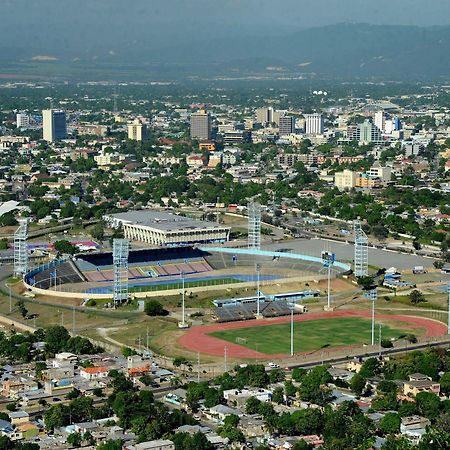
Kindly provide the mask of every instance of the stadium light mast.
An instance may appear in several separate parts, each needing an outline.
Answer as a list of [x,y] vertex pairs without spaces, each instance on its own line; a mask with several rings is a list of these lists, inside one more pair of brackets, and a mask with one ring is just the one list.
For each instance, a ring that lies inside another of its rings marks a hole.
[[291,314],[291,322],[290,333],[291,331],[290,340],[290,354],[292,358],[294,355],[294,303],[292,303],[290,304]]
[[257,307],[256,318],[259,319],[261,318],[260,309],[260,278],[261,264],[256,262],[255,267],[257,279],[257,293],[256,291],[257,299]]
[[447,334],[449,334],[450,336],[450,281],[447,286],[448,300],[448,323]]
[[354,248],[354,273],[356,277],[368,276],[368,237],[362,229],[360,220],[355,220],[353,224],[354,226],[355,247]]
[[329,311],[332,309],[331,306],[331,270],[333,265],[335,261],[335,254],[327,251],[323,251],[321,255],[322,260],[323,264],[327,269],[327,305],[326,310]]
[[28,218],[22,218],[18,220],[19,224],[18,228],[14,234],[14,276],[21,278],[25,276],[28,270],[28,251],[26,242],[28,237]]
[[253,203],[249,203],[247,207],[248,211],[248,249],[260,250],[261,246],[261,207],[259,203]]
[[182,281],[182,320],[183,321],[179,322],[179,328],[186,328],[189,326],[188,325],[185,319],[185,275],[183,271],[182,270],[180,274]]
[[129,246],[129,241],[126,239],[113,239],[113,261],[114,271],[113,294],[113,303],[114,307],[128,300],[128,268]]
[[372,302],[371,326],[371,345],[374,346],[375,344],[375,303],[377,299],[377,288],[375,287],[368,292],[368,297]]

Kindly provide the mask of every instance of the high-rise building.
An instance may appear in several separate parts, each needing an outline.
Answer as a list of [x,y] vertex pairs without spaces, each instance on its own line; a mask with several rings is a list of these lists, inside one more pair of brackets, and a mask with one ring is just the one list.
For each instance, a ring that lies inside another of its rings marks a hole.
[[49,142],[54,142],[63,139],[67,138],[66,112],[62,110],[57,110],[52,109],[48,110],[43,110],[43,139]]
[[142,141],[147,139],[147,126],[138,119],[135,120],[135,121],[129,124],[128,125],[128,139],[138,141]]
[[16,124],[17,128],[28,128],[30,125],[30,117],[28,114],[24,113],[18,113],[16,116]]
[[357,135],[359,144],[383,143],[381,132],[380,129],[376,126],[369,120],[366,120],[358,126],[358,131]]
[[313,114],[306,114],[305,117],[305,130],[307,135],[319,135],[323,134],[324,130],[324,120],[322,115],[317,113]]
[[335,187],[336,187],[340,190],[352,189],[356,186],[357,172],[355,172],[351,170],[346,169],[341,172],[336,172],[335,175],[335,183],[334,181]]
[[386,120],[384,111],[377,111],[375,114],[374,119],[374,123],[376,127],[383,132],[384,130],[385,132],[385,124]]
[[281,116],[279,122],[279,135],[281,136],[291,134],[295,132],[295,119],[293,116],[289,116],[285,115],[286,116]]
[[210,113],[204,110],[199,111],[191,114],[190,119],[190,135],[192,139],[205,140],[211,140],[211,117]]
[[263,125],[270,125],[274,122],[278,127],[280,120],[280,118],[283,117],[284,113],[283,111],[278,111],[273,109],[273,107],[268,107],[264,108],[258,108],[256,111],[256,121]]

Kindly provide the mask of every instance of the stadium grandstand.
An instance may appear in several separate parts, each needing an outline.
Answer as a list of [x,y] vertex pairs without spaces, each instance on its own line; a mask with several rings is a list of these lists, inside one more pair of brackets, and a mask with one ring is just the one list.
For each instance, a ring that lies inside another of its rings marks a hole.
[[179,215],[151,210],[139,210],[115,214],[105,215],[103,218],[108,225],[112,228],[117,228],[122,227],[126,239],[137,241],[152,245],[164,247],[170,247],[187,246],[195,244],[222,243],[229,240],[230,231],[230,227],[211,222],[196,220]]
[[[226,322],[248,320],[255,319],[257,312],[257,301],[224,307],[215,307],[212,313],[213,319],[218,322]],[[285,300],[273,301],[260,301],[259,304],[260,307],[259,312],[265,318],[277,317],[290,315],[292,308],[291,303]],[[299,308],[294,308],[293,313],[296,314],[300,314],[304,311]]]

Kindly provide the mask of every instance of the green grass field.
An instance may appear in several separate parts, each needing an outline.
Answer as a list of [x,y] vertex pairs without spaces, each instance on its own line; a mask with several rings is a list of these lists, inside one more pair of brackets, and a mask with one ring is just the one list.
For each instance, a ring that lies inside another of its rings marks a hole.
[[[185,289],[196,287],[213,286],[217,286],[229,284],[239,283],[243,281],[233,278],[221,278],[217,279],[206,279],[198,281],[184,281]],[[130,287],[129,292],[133,293],[138,292],[161,291],[175,289],[182,289],[182,281],[178,282],[163,284],[156,284],[152,285],[150,284],[139,286]]]
[[[353,345],[371,344],[371,323],[369,319],[354,317],[352,318],[336,318],[313,320],[301,322],[294,322],[294,352],[303,352],[319,351],[322,349],[343,347]],[[238,344],[265,354],[288,354],[290,350],[290,323],[244,328],[214,332],[210,335],[230,342]],[[398,338],[406,333],[420,334],[420,330],[406,329],[400,325],[384,324],[382,328],[382,339]],[[378,324],[376,324],[375,335],[375,340],[378,345]]]

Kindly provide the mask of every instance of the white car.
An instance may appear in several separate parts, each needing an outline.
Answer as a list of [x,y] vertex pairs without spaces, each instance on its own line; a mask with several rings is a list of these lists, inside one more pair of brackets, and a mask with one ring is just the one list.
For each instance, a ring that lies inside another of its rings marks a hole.
[[280,368],[280,365],[273,362],[269,362],[268,365],[268,367],[272,369],[279,368]]

